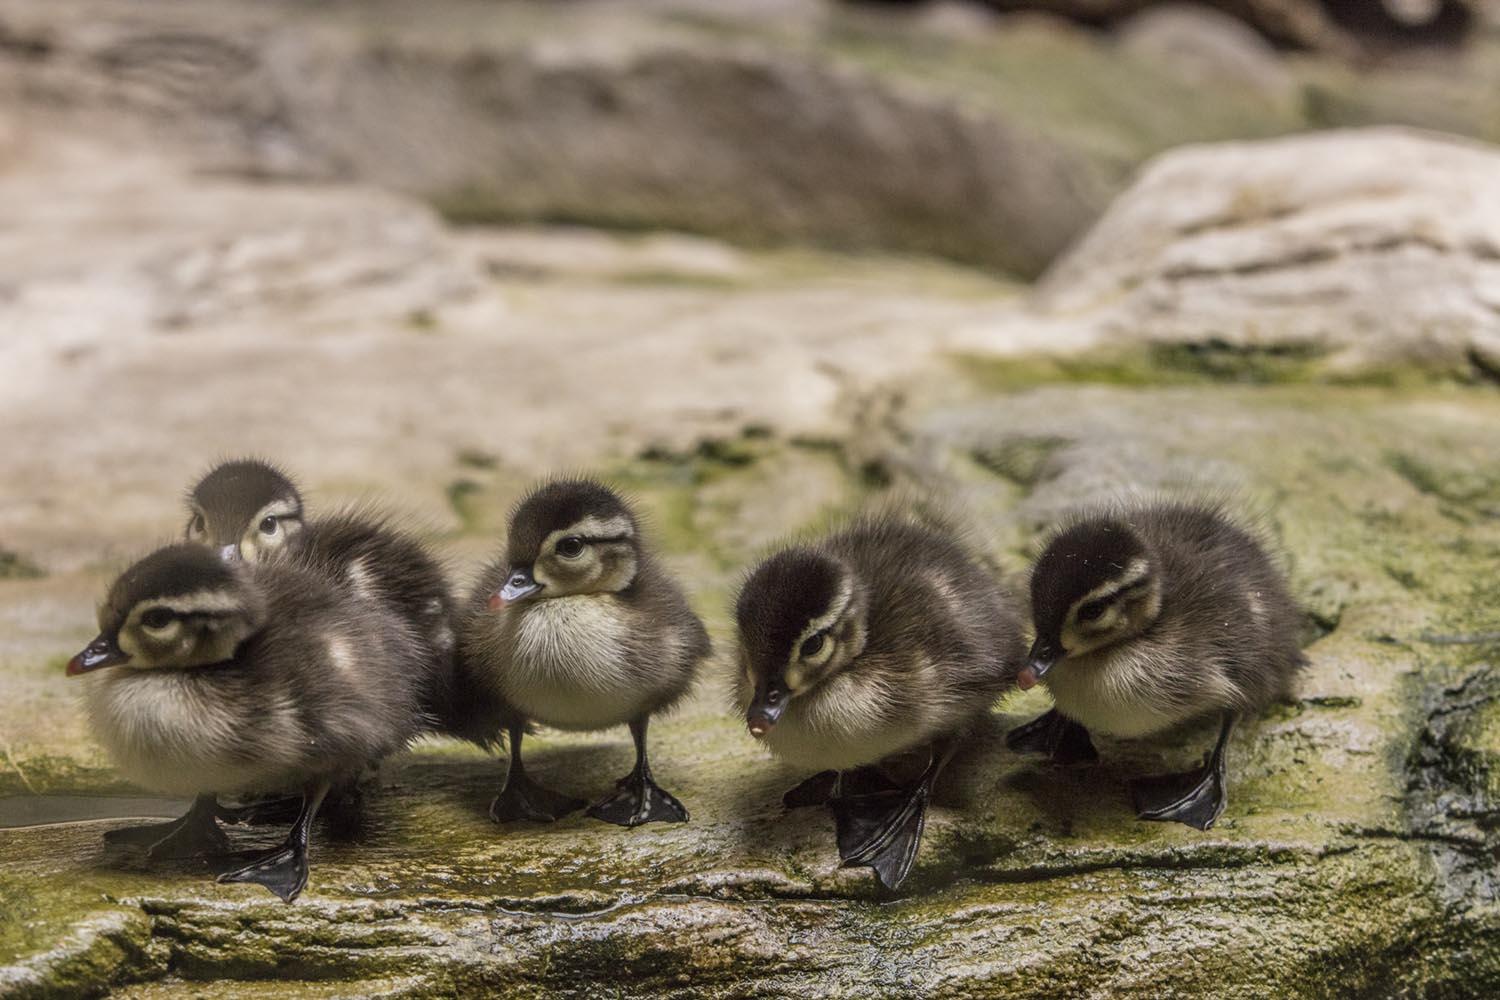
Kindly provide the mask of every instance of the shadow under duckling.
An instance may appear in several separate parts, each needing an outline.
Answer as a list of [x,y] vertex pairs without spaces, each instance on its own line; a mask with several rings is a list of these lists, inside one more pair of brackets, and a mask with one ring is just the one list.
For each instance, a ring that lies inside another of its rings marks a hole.
[[496,822],[522,819],[549,822],[585,804],[537,785],[526,775],[520,747],[530,721],[572,731],[595,731],[628,723],[636,750],[636,766],[616,784],[616,791],[588,808],[590,817],[628,827],[652,821],[686,822],[687,808],[653,781],[646,750],[649,719],[674,705],[686,694],[710,648],[707,632],[678,586],[647,548],[635,513],[622,498],[603,484],[585,479],[559,479],[542,484],[523,499],[511,514],[505,556],[486,569],[473,593],[461,631],[460,667],[470,690],[488,693],[490,714],[509,731],[509,763],[505,781],[490,810]]
[[[788,792],[783,801],[790,808],[826,802],[834,812],[842,864],[870,866],[885,887],[898,888],[914,864],[933,787],[962,737],[986,716],[997,697],[1014,682],[1024,651],[1019,603],[974,559],[952,532],[888,514],[861,519],[816,543],[785,548],[760,563],[746,579],[734,607],[739,637],[738,701],[750,732],[778,757],[798,765],[826,770]],[[873,765],[925,748],[927,762],[914,782],[895,789]]]
[[175,822],[110,831],[107,843],[144,847],[153,858],[227,853],[229,842],[217,823],[217,796],[302,788],[302,807],[284,843],[219,877],[220,882],[254,882],[288,902],[299,896],[308,879],[307,851],[311,825],[329,789],[406,746],[422,730],[420,691],[408,666],[421,650],[407,626],[381,606],[364,601],[315,568],[284,559],[257,565],[228,563],[203,545],[179,544],[157,550],[117,578],[99,612],[100,634],[66,666],[68,676],[87,675],[85,699],[93,731],[128,780],[162,794],[195,796],[191,810]]
[[1088,730],[1124,737],[1151,737],[1207,716],[1220,719],[1220,735],[1202,767],[1188,773],[1139,779],[1130,785],[1138,817],[1210,828],[1226,808],[1225,748],[1237,720],[1260,713],[1273,700],[1291,698],[1294,680],[1305,661],[1298,642],[1300,614],[1283,578],[1260,543],[1218,504],[1170,502],[1141,504],[1082,516],[1052,536],[1034,568],[1030,582],[1036,637],[1017,683],[1024,689],[1043,683],[1051,694],[1056,708],[1008,734],[1012,749],[1049,754],[1060,763],[1098,759]]

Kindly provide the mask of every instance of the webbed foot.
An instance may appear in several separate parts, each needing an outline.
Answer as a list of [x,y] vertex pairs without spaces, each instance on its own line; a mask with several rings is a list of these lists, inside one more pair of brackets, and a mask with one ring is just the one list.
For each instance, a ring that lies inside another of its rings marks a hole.
[[689,814],[681,802],[654,782],[649,774],[632,773],[617,781],[615,793],[589,807],[586,814],[595,819],[622,826],[631,827],[654,821],[667,822],[688,822]]
[[1227,797],[1221,779],[1212,769],[1177,774],[1147,777],[1132,781],[1130,785],[1133,803],[1139,819],[1154,821],[1177,821],[1204,831],[1211,828],[1225,808]]
[[1055,708],[1034,720],[1013,729],[1006,735],[1007,747],[1019,753],[1033,753],[1049,755],[1055,763],[1068,764],[1098,761],[1098,754],[1092,743],[1086,728],[1060,714]]
[[293,902],[308,884],[308,866],[305,848],[294,845],[284,845],[263,853],[248,865],[220,875],[216,881],[223,883],[252,883],[261,885],[287,903]]
[[216,821],[217,807],[212,797],[200,797],[182,818],[164,823],[150,824],[107,831],[102,838],[111,847],[124,847],[144,850],[149,858],[158,860],[183,859],[229,853],[229,840]]
[[500,823],[522,820],[537,822],[552,822],[583,807],[586,803],[582,800],[554,792],[534,783],[523,772],[519,774],[511,773],[499,794],[491,804],[490,815],[495,822]]
[[1137,779],[1131,783],[1132,797],[1139,819],[1154,821],[1177,821],[1204,831],[1211,828],[1227,805],[1225,747],[1236,720],[1234,714],[1225,714],[1218,739],[1203,767],[1195,771]]
[[825,804],[832,798],[838,779],[838,771],[828,770],[814,775],[784,793],[782,801],[785,808],[793,809]]
[[924,783],[909,793],[882,792],[843,797],[832,802],[842,867],[862,866],[871,867],[884,887],[895,890],[906,879],[914,863],[923,834],[929,789]]

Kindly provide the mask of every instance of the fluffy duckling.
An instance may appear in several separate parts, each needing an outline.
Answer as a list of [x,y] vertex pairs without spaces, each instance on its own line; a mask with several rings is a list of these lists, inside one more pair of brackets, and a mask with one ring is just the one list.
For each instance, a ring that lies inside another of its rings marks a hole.
[[107,841],[149,846],[154,857],[223,853],[228,842],[215,821],[215,796],[302,788],[302,808],[284,844],[221,876],[219,881],[259,883],[289,903],[305,888],[308,872],[306,854],[311,824],[330,786],[407,745],[421,727],[419,692],[407,663],[419,653],[417,641],[399,619],[308,567],[285,560],[254,566],[227,563],[201,545],[179,544],[158,550],[132,566],[115,582],[99,612],[100,634],[66,666],[68,676],[91,674],[85,696],[93,731],[128,779],[163,794],[196,796],[192,810],[173,823],[111,832]]
[[475,591],[461,639],[461,664],[474,688],[487,690],[510,735],[509,764],[505,782],[490,811],[496,822],[520,819],[550,821],[582,806],[582,802],[544,789],[526,776],[521,755],[522,738],[530,720],[564,730],[593,731],[628,723],[637,752],[634,770],[617,782],[616,791],[587,809],[590,817],[629,827],[652,821],[687,822],[687,809],[653,781],[646,751],[649,718],[675,704],[689,689],[698,666],[711,652],[707,633],[677,585],[647,549],[635,514],[623,499],[604,485],[583,478],[545,482],[523,499],[510,516],[506,555],[486,569]]
[[1024,688],[1045,683],[1056,709],[1009,734],[1015,749],[1050,752],[1064,760],[1095,757],[1088,735],[1090,729],[1125,737],[1149,737],[1199,718],[1217,716],[1221,724],[1218,740],[1201,770],[1138,780],[1131,787],[1140,819],[1174,821],[1209,829],[1225,808],[1225,747],[1237,719],[1260,712],[1273,699],[1289,697],[1297,671],[1305,662],[1297,642],[1299,613],[1283,578],[1258,541],[1217,505],[1173,502],[1140,505],[1082,517],[1055,534],[1034,567],[1031,588],[1036,637],[1017,683]]
[[[788,806],[808,804],[826,795],[835,815],[843,864],[872,866],[883,885],[895,889],[908,875],[920,844],[928,798],[959,737],[984,715],[1020,669],[1024,647],[1018,602],[981,567],[951,532],[888,515],[861,520],[815,544],[786,548],[762,562],[747,579],[736,602],[740,663],[737,694],[750,732],[780,758],[807,767],[832,769],[838,776],[818,775],[786,795]],[[895,793],[848,794],[846,773],[922,747],[928,750],[928,765],[914,784]]]
[[321,561],[336,580],[361,596],[382,601],[404,620],[424,645],[417,662],[423,670],[424,709],[437,730],[488,745],[498,736],[471,718],[456,690],[453,658],[455,649],[454,604],[444,571],[422,543],[378,513],[354,508],[310,520],[305,517],[302,496],[290,477],[270,463],[247,458],[221,463],[204,476],[189,492],[186,539],[208,545],[226,559],[254,562],[287,553]]

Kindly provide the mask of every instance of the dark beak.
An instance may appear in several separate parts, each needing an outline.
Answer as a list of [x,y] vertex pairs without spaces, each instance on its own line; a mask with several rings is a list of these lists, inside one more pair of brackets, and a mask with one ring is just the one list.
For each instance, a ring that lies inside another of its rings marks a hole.
[[520,567],[513,570],[502,588],[490,596],[488,608],[493,611],[498,610],[511,603],[530,597],[542,589],[542,585],[535,582],[529,567]]
[[775,725],[783,713],[790,695],[783,685],[778,682],[760,686],[755,698],[747,712],[746,720],[750,734],[758,739],[766,735]]
[[1032,646],[1027,656],[1027,665],[1017,674],[1017,685],[1023,690],[1030,689],[1040,682],[1044,675],[1063,657],[1063,653],[1052,643],[1038,637]]
[[101,634],[86,646],[84,650],[73,657],[67,664],[66,676],[74,676],[102,668],[124,664],[129,661],[129,656],[120,651],[112,636]]

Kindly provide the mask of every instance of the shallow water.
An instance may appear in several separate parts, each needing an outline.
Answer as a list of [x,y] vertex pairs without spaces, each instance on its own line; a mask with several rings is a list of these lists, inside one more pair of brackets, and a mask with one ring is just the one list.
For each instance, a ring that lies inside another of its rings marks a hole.
[[24,796],[0,797],[0,829],[130,818],[154,818],[169,819],[182,815],[191,803],[187,800],[136,796],[30,795]]

